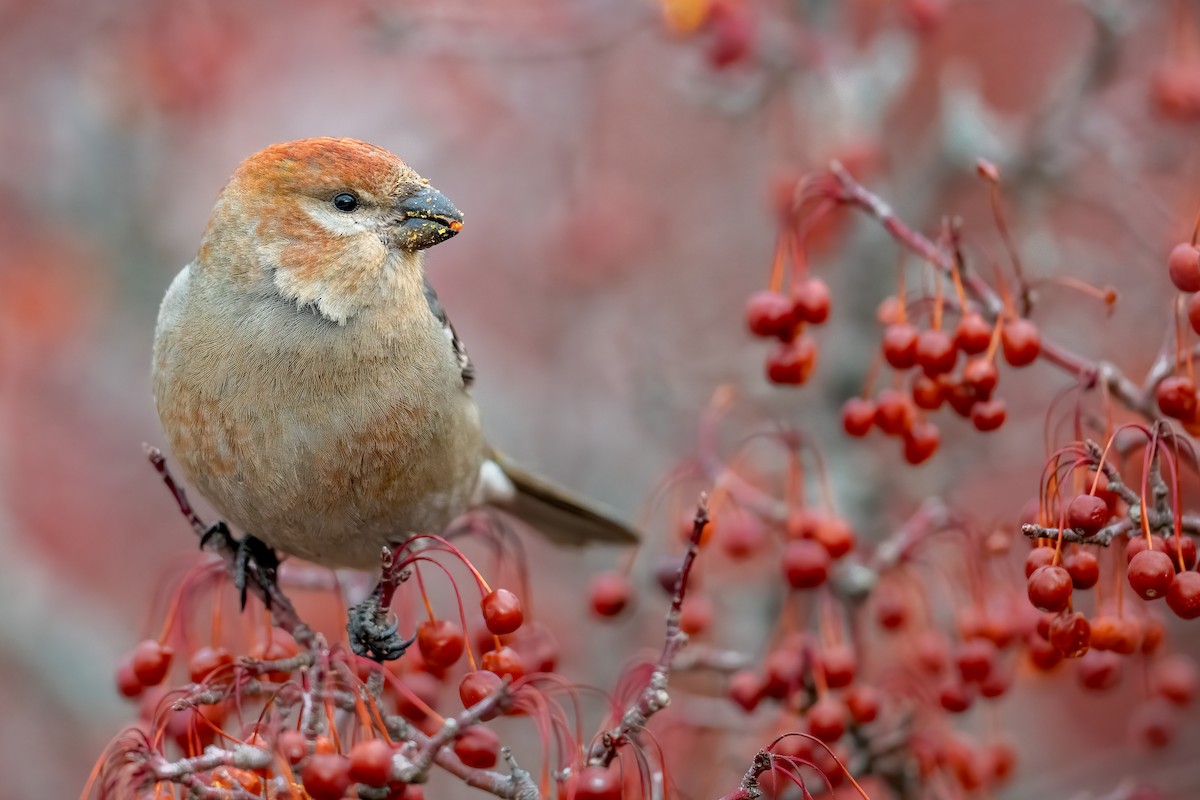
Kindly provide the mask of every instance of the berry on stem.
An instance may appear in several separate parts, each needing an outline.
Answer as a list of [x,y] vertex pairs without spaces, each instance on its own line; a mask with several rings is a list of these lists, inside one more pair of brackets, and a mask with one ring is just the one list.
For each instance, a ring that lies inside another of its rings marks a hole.
[[964,315],[959,321],[955,330],[954,339],[956,347],[967,355],[976,355],[984,352],[988,349],[992,334],[992,328],[981,315],[977,313],[971,312]]
[[798,322],[794,303],[781,293],[763,290],[751,295],[746,306],[746,319],[748,328],[754,335],[762,337],[774,337],[789,341],[792,337]]
[[848,435],[855,437],[861,437],[867,435],[873,425],[876,411],[875,406],[869,399],[858,397],[851,397],[842,405],[842,422],[843,428]]
[[778,342],[771,350],[767,359],[767,377],[770,382],[782,385],[800,385],[807,381],[814,368],[817,354],[817,348],[814,340],[807,336],[800,336],[790,342]]
[[899,322],[888,325],[884,330],[881,343],[883,355],[888,364],[898,370],[905,370],[917,364],[917,346],[919,335],[917,329],[908,323]]
[[350,771],[350,761],[344,756],[336,754],[314,754],[308,760],[301,773],[301,780],[305,790],[313,800],[342,800],[348,791],[352,782]]
[[418,626],[417,639],[418,647],[422,657],[427,664],[439,669],[448,668],[458,661],[465,649],[465,636],[459,626],[448,620],[425,620]]
[[591,582],[590,591],[590,601],[593,612],[602,617],[612,617],[621,613],[627,606],[632,594],[632,588],[628,578],[622,572],[608,571],[596,575]]
[[349,775],[352,781],[374,787],[385,786],[391,779],[393,748],[383,740],[377,738],[359,742],[351,749],[349,757]]
[[523,614],[520,602],[516,595],[508,590],[501,588],[493,590],[483,597],[481,601],[481,608],[485,623],[490,632],[497,635],[510,634],[520,628],[523,621]]
[[1072,590],[1072,582],[1069,573],[1062,566],[1048,565],[1037,568],[1028,579],[1027,591],[1029,599],[1034,606],[1040,610],[1053,613],[1065,609],[1070,601]]
[[1168,270],[1171,281],[1180,292],[1190,293],[1200,291],[1200,252],[1195,245],[1186,242],[1176,245],[1171,251],[1168,258]]
[[1200,617],[1200,573],[1188,571],[1176,575],[1167,590],[1166,596],[1167,604],[1176,615],[1182,619],[1189,620]]
[[812,540],[802,539],[788,542],[783,551],[782,564],[786,580],[793,589],[807,589],[814,588],[824,583],[828,576],[828,571],[831,560],[828,551],[820,544]]
[[141,641],[132,652],[132,668],[134,673],[143,686],[156,686],[163,681],[170,667],[173,655],[173,649],[166,645],[152,639]]
[[1127,576],[1130,586],[1142,599],[1153,600],[1165,596],[1176,577],[1173,563],[1167,553],[1157,550],[1144,550],[1134,555],[1127,565]]
[[465,728],[459,735],[454,744],[454,752],[465,765],[478,769],[490,769],[497,763],[500,744],[499,738],[490,728],[480,725],[472,725]]
[[1001,343],[1005,359],[1011,366],[1018,367],[1027,365],[1035,361],[1040,353],[1040,332],[1035,324],[1023,318],[1012,319],[1004,322],[1001,332]]
[[1079,530],[1084,536],[1093,536],[1100,531],[1108,521],[1110,513],[1107,503],[1101,498],[1091,494],[1080,494],[1073,498],[1067,508],[1067,522],[1070,527]]
[[794,294],[794,306],[796,316],[803,321],[813,324],[822,324],[829,318],[831,303],[830,291],[826,283],[818,278],[808,278],[795,287]]

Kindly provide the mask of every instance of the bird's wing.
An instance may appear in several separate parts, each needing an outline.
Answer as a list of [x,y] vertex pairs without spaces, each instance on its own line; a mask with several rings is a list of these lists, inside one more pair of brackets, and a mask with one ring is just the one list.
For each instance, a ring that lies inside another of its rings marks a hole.
[[446,337],[454,351],[460,366],[464,386],[468,387],[474,382],[475,370],[464,344],[457,334],[449,318],[434,289],[426,279],[424,283],[424,294],[431,312],[437,321],[441,324]]
[[510,486],[492,493],[484,489],[484,500],[508,511],[534,528],[556,544],[581,545],[592,543],[635,544],[641,538],[633,528],[619,520],[615,513],[529,472],[507,460],[493,450],[489,453],[490,461],[499,467]]

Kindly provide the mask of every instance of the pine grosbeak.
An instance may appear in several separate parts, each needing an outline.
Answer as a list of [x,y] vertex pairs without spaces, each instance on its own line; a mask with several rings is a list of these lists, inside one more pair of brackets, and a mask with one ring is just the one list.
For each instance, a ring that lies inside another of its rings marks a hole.
[[416,532],[441,533],[456,516],[481,503],[506,506],[556,541],[633,540],[632,531],[563,491],[500,460],[485,444],[476,407],[468,392],[474,373],[465,349],[423,273],[423,250],[451,238],[461,227],[461,212],[398,157],[379,147],[352,139],[319,138],[273,145],[243,161],[218,197],[196,259],[174,278],[161,307],[154,346],[153,385],[158,413],[173,453],[188,477],[228,520],[269,546],[324,565],[370,569],[379,563],[382,545],[400,543]]

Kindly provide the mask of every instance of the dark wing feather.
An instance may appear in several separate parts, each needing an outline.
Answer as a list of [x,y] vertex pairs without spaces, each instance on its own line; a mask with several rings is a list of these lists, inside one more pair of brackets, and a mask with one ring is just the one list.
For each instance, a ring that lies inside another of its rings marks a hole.
[[431,312],[441,325],[449,343],[452,347],[460,365],[464,387],[468,387],[473,383],[475,376],[475,370],[467,352],[464,344],[457,334],[434,289],[426,280],[424,284],[424,294]]

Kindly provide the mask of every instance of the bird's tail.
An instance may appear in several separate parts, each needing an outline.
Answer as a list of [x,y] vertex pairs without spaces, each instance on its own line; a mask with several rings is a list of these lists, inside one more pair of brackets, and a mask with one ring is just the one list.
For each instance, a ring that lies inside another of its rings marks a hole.
[[640,539],[632,527],[618,520],[616,514],[596,503],[582,498],[569,491],[531,473],[493,452],[490,456],[510,485],[507,490],[493,493],[485,490],[485,499],[527,523],[556,544],[579,546],[591,543],[632,544]]

